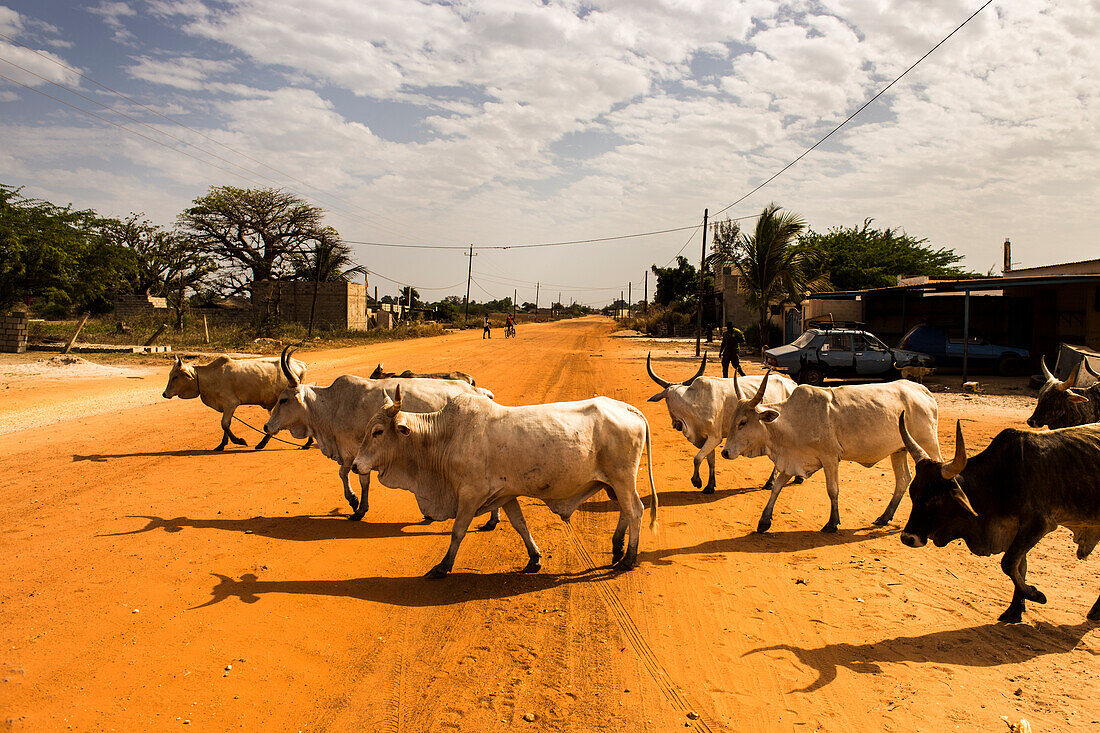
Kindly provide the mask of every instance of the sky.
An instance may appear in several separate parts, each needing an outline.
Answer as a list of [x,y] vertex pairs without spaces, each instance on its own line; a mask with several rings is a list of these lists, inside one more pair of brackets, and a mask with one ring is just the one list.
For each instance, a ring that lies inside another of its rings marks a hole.
[[[56,0],[0,0],[0,88],[0,183],[25,187],[23,194],[119,217],[136,211],[165,226],[211,186],[282,187],[327,210],[327,221],[349,242],[492,247],[603,238],[673,229],[681,231],[567,246],[479,250],[472,261],[473,300],[518,296],[519,302],[561,300],[604,306],[630,286],[637,301],[649,265],[666,266],[681,252],[697,264],[701,244],[698,228],[704,212],[750,218],[771,201],[797,213],[816,231],[874,221],[960,252],[971,271],[1000,273],[1003,239],[1011,238],[1018,267],[1100,257],[1094,225],[1100,192],[1100,0],[1018,0],[992,3],[864,112],[768,186],[726,209],[825,135],[983,5],[981,0],[819,0],[784,2],[765,0],[455,0],[106,0],[88,4]],[[465,292],[469,260],[461,250],[352,246],[382,296],[409,282],[428,300]]]

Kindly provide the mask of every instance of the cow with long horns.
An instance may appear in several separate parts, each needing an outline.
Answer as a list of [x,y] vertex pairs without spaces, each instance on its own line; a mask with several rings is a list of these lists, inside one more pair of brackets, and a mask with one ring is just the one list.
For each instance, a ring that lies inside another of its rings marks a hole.
[[[1040,389],[1036,405],[1032,415],[1026,420],[1029,426],[1035,428],[1046,426],[1053,429],[1096,422],[1100,421],[1100,376],[1091,368],[1087,358],[1077,364],[1066,380],[1058,380],[1045,364],[1045,359],[1041,359],[1041,367],[1046,380]],[[1081,374],[1082,369],[1096,381],[1090,387],[1084,384],[1085,376]]]
[[760,518],[757,531],[765,532],[771,527],[773,507],[784,485],[794,476],[806,477],[823,468],[831,507],[830,517],[822,532],[836,532],[840,521],[838,505],[840,460],[851,461],[870,467],[887,457],[891,460],[895,481],[894,493],[884,513],[873,522],[879,526],[887,524],[893,517],[910,480],[905,447],[895,429],[898,418],[903,411],[911,415],[916,441],[931,455],[939,456],[937,432],[938,408],[936,401],[926,388],[906,379],[889,383],[843,386],[828,388],[800,385],[784,400],[763,403],[769,372],[753,397],[747,398],[738,385],[733,407],[731,424],[722,453],[723,458],[768,455],[778,471],[768,502]]
[[[176,396],[182,399],[200,398],[204,404],[221,413],[222,441],[214,450],[222,451],[230,440],[237,445],[247,445],[245,440],[232,433],[231,426],[235,410],[241,405],[258,405],[269,411],[275,406],[280,394],[288,386],[277,359],[236,360],[222,354],[207,365],[186,364],[176,356],[163,396],[166,400]],[[294,374],[296,380],[305,379],[305,366],[300,361],[292,360],[286,364],[287,372]],[[256,450],[264,449],[272,436],[267,433],[256,446]]]
[[[359,474],[360,494],[357,498],[350,486],[349,477],[355,457],[365,435],[368,422],[381,408],[386,390],[393,392],[400,384],[410,409],[427,412],[439,409],[456,396],[466,394],[492,397],[492,392],[457,380],[417,379],[408,380],[390,379],[373,380],[349,375],[339,376],[328,388],[302,384],[290,367],[293,348],[288,346],[282,353],[281,364],[286,383],[263,430],[270,435],[286,428],[296,438],[312,437],[324,455],[340,465],[339,473],[345,496],[354,513],[349,518],[358,521],[367,511],[370,480],[369,472]],[[494,514],[484,529],[493,529],[498,517]]]
[[[963,539],[971,553],[982,557],[1004,552],[1000,567],[1011,580],[1015,589],[1009,606],[998,619],[1010,623],[1021,622],[1026,600],[1046,604],[1046,595],[1026,582],[1027,554],[1043,537],[1063,525],[1072,531],[1078,559],[1086,559],[1100,540],[1100,423],[1036,432],[1007,429],[999,433],[985,450],[968,460],[960,421],[956,426],[956,449],[953,461],[945,464],[931,457],[908,432],[904,413],[897,421],[901,438],[916,463],[915,476],[909,489],[913,507],[900,539],[909,547],[923,547],[930,538],[939,548],[956,539]],[[1100,597],[1088,613],[1089,620],[1100,621]]]
[[[650,353],[647,357],[647,370],[651,379],[662,387],[661,391],[649,398],[650,402],[665,401],[673,427],[698,449],[693,461],[692,486],[703,489],[702,494],[712,494],[715,490],[715,451],[729,430],[732,413],[731,398],[736,396],[735,383],[732,379],[703,376],[708,359],[705,352],[697,373],[683,382],[674,383],[657,376],[653,370]],[[797,385],[793,380],[778,374],[769,381],[766,397],[770,402],[786,398]],[[740,378],[745,389],[756,390],[764,379],[759,375]],[[703,459],[709,463],[709,478],[704,487],[699,472]],[[766,489],[775,477],[773,472]]]

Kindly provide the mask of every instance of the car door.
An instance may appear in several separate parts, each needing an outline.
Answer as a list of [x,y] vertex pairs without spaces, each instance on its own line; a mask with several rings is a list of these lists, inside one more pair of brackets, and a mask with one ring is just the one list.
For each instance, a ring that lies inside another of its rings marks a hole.
[[893,366],[893,357],[885,345],[873,337],[867,337],[863,334],[853,334],[853,345],[856,369],[856,374],[860,376],[880,376],[892,370]]
[[820,362],[825,368],[828,374],[834,376],[852,374],[854,370],[853,364],[854,356],[852,345],[851,335],[846,333],[829,333],[826,337],[818,352]]

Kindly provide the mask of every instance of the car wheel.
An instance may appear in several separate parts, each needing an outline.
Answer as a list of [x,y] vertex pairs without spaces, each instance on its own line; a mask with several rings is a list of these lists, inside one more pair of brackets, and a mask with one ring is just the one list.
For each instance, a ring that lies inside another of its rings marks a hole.
[[1005,355],[998,363],[998,374],[1005,376],[1017,376],[1023,373],[1024,364],[1023,360],[1018,357],[1010,355]]
[[803,368],[799,375],[799,382],[803,384],[809,384],[815,386],[821,386],[824,381],[824,374],[820,368],[813,366],[808,366]]

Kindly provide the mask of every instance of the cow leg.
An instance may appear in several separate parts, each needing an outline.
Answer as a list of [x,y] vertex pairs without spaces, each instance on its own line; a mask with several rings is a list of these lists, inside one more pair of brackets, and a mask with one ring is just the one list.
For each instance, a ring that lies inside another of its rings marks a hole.
[[791,476],[775,468],[772,477],[768,479],[771,486],[771,494],[759,520],[757,530],[758,533],[764,533],[768,531],[772,523],[772,514],[774,506],[782,489],[791,478]]
[[451,571],[459,547],[479,507],[476,502],[470,499],[464,494],[460,492],[458,506],[451,533],[451,541],[447,552],[442,561],[425,574],[426,578],[436,579],[444,577]]
[[1088,614],[1087,613],[1087,618],[1092,621],[1100,621],[1100,597],[1098,597],[1097,601],[1092,607]]
[[229,432],[223,429],[223,437],[220,443],[212,450],[217,451],[223,451],[229,441]]
[[[529,558],[529,563],[520,571],[524,573],[531,573],[538,572],[541,568],[541,553],[530,534],[517,499],[513,499],[502,506],[506,515],[512,525],[519,534],[525,545]],[[497,515],[497,509],[492,514]]]
[[368,498],[370,482],[370,472],[358,474],[358,478],[360,486],[360,496],[357,498],[351,490],[348,477],[346,471],[351,469],[346,469],[342,467],[341,472],[344,484],[345,496],[354,511],[348,518],[352,521],[360,521],[368,510],[369,504]]
[[831,511],[829,520],[826,525],[822,528],[821,532],[836,533],[840,522],[838,503],[839,493],[838,466],[838,462],[828,462],[823,465],[826,481],[826,486],[830,502]]
[[895,491],[886,509],[881,516],[874,520],[874,525],[883,526],[889,523],[893,517],[911,481],[905,450],[901,450],[890,456],[895,479]]
[[612,565],[614,565],[622,559],[625,553],[625,543],[626,533],[629,522],[627,516],[624,512],[620,511],[618,522],[612,537]]
[[708,436],[701,445],[698,446],[699,449],[694,458],[694,471],[691,481],[692,485],[698,488],[703,487],[699,473],[699,468],[704,459],[708,460],[711,473],[710,479],[703,493],[710,494],[714,492],[714,450],[721,442],[722,436]]
[[226,443],[226,439],[230,440],[236,445],[248,446],[246,441],[233,434],[231,428],[233,413],[238,405],[234,404],[228,406],[224,409],[222,414],[221,425],[223,429],[223,441],[218,450],[223,449]]
[[[1035,587],[1027,585],[1025,580],[1026,566],[1026,554],[1047,532],[1047,528],[1039,523],[1032,523],[1021,528],[1004,554],[1001,561],[1002,569],[1014,583],[1014,601],[1018,593],[1021,598],[1040,603],[1047,603],[1045,595]],[[1013,614],[1013,604],[1000,617],[1007,622],[1020,622],[1020,613]]]
[[[1014,589],[1013,596],[1009,607],[998,618],[999,621],[1007,623],[1020,623],[1022,620],[1022,614],[1025,609],[1025,598],[1019,590]],[[1022,576],[1026,576],[1026,556],[1020,560],[1019,567]]]
[[[636,490],[628,492],[621,490],[614,490],[620,504],[620,525],[625,521],[629,534],[625,551],[619,559],[613,562],[612,567],[617,570],[627,570],[633,568],[636,563],[641,525],[641,519],[644,513],[644,506]],[[614,535],[613,537],[613,556],[614,554]],[[619,531],[617,526],[616,533]]]
[[312,437],[308,437],[305,444],[302,445],[300,449],[304,450],[308,449],[313,445],[314,441]]
[[478,531],[483,532],[492,531],[498,525],[500,518],[500,512],[498,508],[491,511],[491,512],[488,520],[482,526],[478,528]]
[[266,447],[272,436],[265,433],[264,436],[259,443],[255,446],[255,450],[261,450]]

